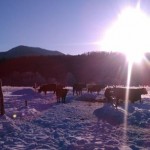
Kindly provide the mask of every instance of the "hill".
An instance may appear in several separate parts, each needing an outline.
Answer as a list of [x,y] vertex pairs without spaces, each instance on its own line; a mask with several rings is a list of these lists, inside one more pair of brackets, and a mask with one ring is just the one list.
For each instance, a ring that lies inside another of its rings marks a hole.
[[56,51],[48,50],[36,47],[30,47],[21,45],[16,47],[15,47],[5,52],[0,52],[0,59],[3,58],[12,58],[26,56],[49,56],[64,55],[64,54],[58,51]]

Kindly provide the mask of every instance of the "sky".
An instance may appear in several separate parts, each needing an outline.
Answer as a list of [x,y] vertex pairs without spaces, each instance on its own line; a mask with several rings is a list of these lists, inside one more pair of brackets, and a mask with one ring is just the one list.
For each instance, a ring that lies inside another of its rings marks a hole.
[[[68,54],[73,54],[73,55],[85,53],[87,52],[101,50],[98,44],[103,38],[105,33],[109,27],[118,16],[122,9],[130,5],[135,6],[138,0],[27,0],[0,0],[0,52],[6,51],[14,47],[21,45],[36,47],[39,47],[50,50],[57,50],[63,53]],[[150,16],[150,0],[141,0],[141,9]]]

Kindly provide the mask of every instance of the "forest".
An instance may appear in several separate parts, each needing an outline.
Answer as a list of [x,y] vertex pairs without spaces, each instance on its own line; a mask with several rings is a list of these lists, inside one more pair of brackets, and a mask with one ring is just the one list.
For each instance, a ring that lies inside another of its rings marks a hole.
[[[36,82],[37,84],[54,83],[61,83],[67,86],[72,86],[73,84],[78,82],[83,83],[97,83],[109,85],[125,85],[126,83],[128,71],[128,63],[125,56],[121,53],[115,52],[92,52],[73,56],[71,55],[49,56],[29,56],[16,58],[6,59],[0,59],[0,77],[3,81],[3,85],[22,86],[33,86]],[[149,62],[150,58],[150,54],[147,53],[144,60],[140,63],[134,63],[132,67],[131,85],[135,86],[142,85],[150,85],[150,64]]]

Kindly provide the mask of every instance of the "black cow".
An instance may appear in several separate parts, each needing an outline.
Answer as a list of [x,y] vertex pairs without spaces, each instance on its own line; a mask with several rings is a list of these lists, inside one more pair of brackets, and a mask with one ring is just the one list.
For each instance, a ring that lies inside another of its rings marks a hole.
[[45,94],[46,96],[47,91],[53,91],[55,94],[56,90],[56,86],[57,88],[56,84],[43,84],[45,85],[41,85],[38,90],[39,94],[40,93],[43,91]]
[[58,88],[57,87],[56,92],[57,102],[61,102],[61,100],[64,104],[65,103],[67,94],[68,93],[68,89]]
[[88,92],[90,93],[97,92],[98,95],[100,91],[106,87],[105,85],[95,84],[90,84],[92,85],[88,85]]
[[108,88],[105,90],[105,94],[104,92],[105,97],[111,101],[113,99],[115,99],[115,104],[117,108],[119,101],[120,100],[126,100],[126,97],[130,102],[134,103],[136,101],[140,100],[141,103],[141,95],[146,94],[147,94],[147,92],[146,88]]
[[81,83],[77,83],[73,85],[73,96],[76,92],[77,95],[81,95],[82,93],[83,88],[87,87],[86,86],[86,85]]

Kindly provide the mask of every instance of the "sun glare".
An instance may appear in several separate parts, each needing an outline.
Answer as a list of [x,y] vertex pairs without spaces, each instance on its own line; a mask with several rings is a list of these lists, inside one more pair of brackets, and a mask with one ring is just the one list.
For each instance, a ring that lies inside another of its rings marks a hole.
[[[110,51],[116,51],[124,53],[126,55],[128,62],[128,70],[126,87],[129,87],[130,87],[130,83],[132,72],[133,63],[136,62],[140,62],[144,57],[145,52],[148,52],[150,48],[150,41],[149,43],[150,35],[150,28],[149,30],[150,24],[150,18],[145,14],[141,11],[140,6],[140,0],[139,0],[137,5],[138,6],[134,8],[132,7],[128,7],[123,10],[119,15],[118,18],[113,24],[107,31],[103,39],[100,44],[100,45],[103,50]],[[128,107],[129,92],[128,88],[127,88],[126,92],[125,105],[125,109],[127,113],[125,113],[124,118],[124,133],[123,137],[126,146],[127,136],[127,131],[128,125],[127,121]]]
[[147,52],[150,48],[150,41],[149,43],[150,35],[150,28],[149,30],[150,24],[150,18],[145,14],[141,11],[140,7],[132,8],[134,7],[127,7],[119,14],[118,18],[114,23],[107,31],[100,45],[103,50],[116,51],[124,53],[126,56],[128,61],[133,62],[139,62],[143,57],[145,52]]

